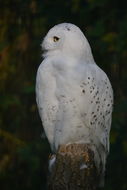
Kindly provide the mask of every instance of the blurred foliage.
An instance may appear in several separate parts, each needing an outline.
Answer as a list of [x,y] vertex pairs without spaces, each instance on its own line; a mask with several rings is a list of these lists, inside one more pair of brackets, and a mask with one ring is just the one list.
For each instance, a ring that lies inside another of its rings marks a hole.
[[46,180],[48,161],[48,157],[50,149],[46,139],[41,139],[40,135],[43,131],[40,119],[37,111],[34,91],[36,74],[37,69],[42,60],[41,53],[40,44],[48,29],[58,23],[65,22],[71,22],[79,26],[83,31],[90,42],[96,62],[108,75],[111,81],[114,91],[115,100],[111,136],[111,143],[110,154],[108,158],[105,190],[127,190],[127,184],[126,180],[127,176],[127,95],[127,8],[125,0],[72,0],[68,1],[64,0],[37,0],[7,0],[5,1],[0,1],[0,188],[6,190],[18,190],[22,189],[27,190],[39,190],[46,189]]

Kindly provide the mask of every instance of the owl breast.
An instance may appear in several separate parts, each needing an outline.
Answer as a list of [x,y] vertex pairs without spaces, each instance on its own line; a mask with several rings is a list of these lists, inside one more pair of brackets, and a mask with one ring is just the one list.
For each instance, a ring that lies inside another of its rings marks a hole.
[[70,65],[68,61],[63,59],[63,62],[60,62],[59,59],[51,61],[47,59],[39,69],[38,73],[38,77],[41,85],[39,91],[40,95],[38,99],[39,104],[43,108],[42,112],[40,109],[40,115],[42,119],[45,131],[49,141],[54,150],[56,150],[60,144],[77,143],[93,143],[98,144],[102,143],[105,147],[107,146],[111,120],[111,115],[112,99],[111,86],[108,79],[106,75],[97,65],[93,64],[76,64]]

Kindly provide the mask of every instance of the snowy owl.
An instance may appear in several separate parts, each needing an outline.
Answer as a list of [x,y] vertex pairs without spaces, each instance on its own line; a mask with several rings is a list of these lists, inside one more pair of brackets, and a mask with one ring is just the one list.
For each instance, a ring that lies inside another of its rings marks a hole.
[[111,124],[111,120],[113,99],[113,91],[109,80],[106,74],[96,64],[92,55],[90,46],[84,35],[78,27],[69,23],[63,23],[57,25],[50,29],[42,43],[42,48],[44,51],[43,55],[44,59],[40,65],[37,72],[36,85],[36,98],[39,112],[44,128],[46,135],[51,146],[52,151],[56,152],[60,144],[79,143],[84,143],[91,144],[95,153],[95,162],[97,167],[101,164],[103,167],[103,172],[104,174],[106,158],[109,150],[109,136]]

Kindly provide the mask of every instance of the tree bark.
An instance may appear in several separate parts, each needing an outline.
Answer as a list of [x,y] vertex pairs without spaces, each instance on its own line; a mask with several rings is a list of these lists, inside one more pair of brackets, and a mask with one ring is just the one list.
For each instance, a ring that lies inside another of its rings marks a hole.
[[49,159],[50,162],[53,157],[54,156],[56,156],[56,159],[54,163],[51,168],[51,172],[49,176],[48,183],[48,190],[96,190],[99,182],[99,175],[97,171],[97,169],[94,162],[94,154],[92,150],[91,149],[89,144],[71,144],[67,145],[61,145],[58,150],[58,152]]

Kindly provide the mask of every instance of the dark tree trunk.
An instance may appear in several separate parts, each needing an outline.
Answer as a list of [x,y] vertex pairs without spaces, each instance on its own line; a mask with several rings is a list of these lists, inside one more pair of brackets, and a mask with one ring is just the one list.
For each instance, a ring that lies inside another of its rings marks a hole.
[[94,159],[94,154],[92,150],[90,149],[90,145],[86,144],[72,144],[68,145],[61,145],[56,155],[56,159],[55,163],[52,167],[52,168],[48,181],[48,190],[96,190],[98,185],[99,179],[97,170],[95,166]]

